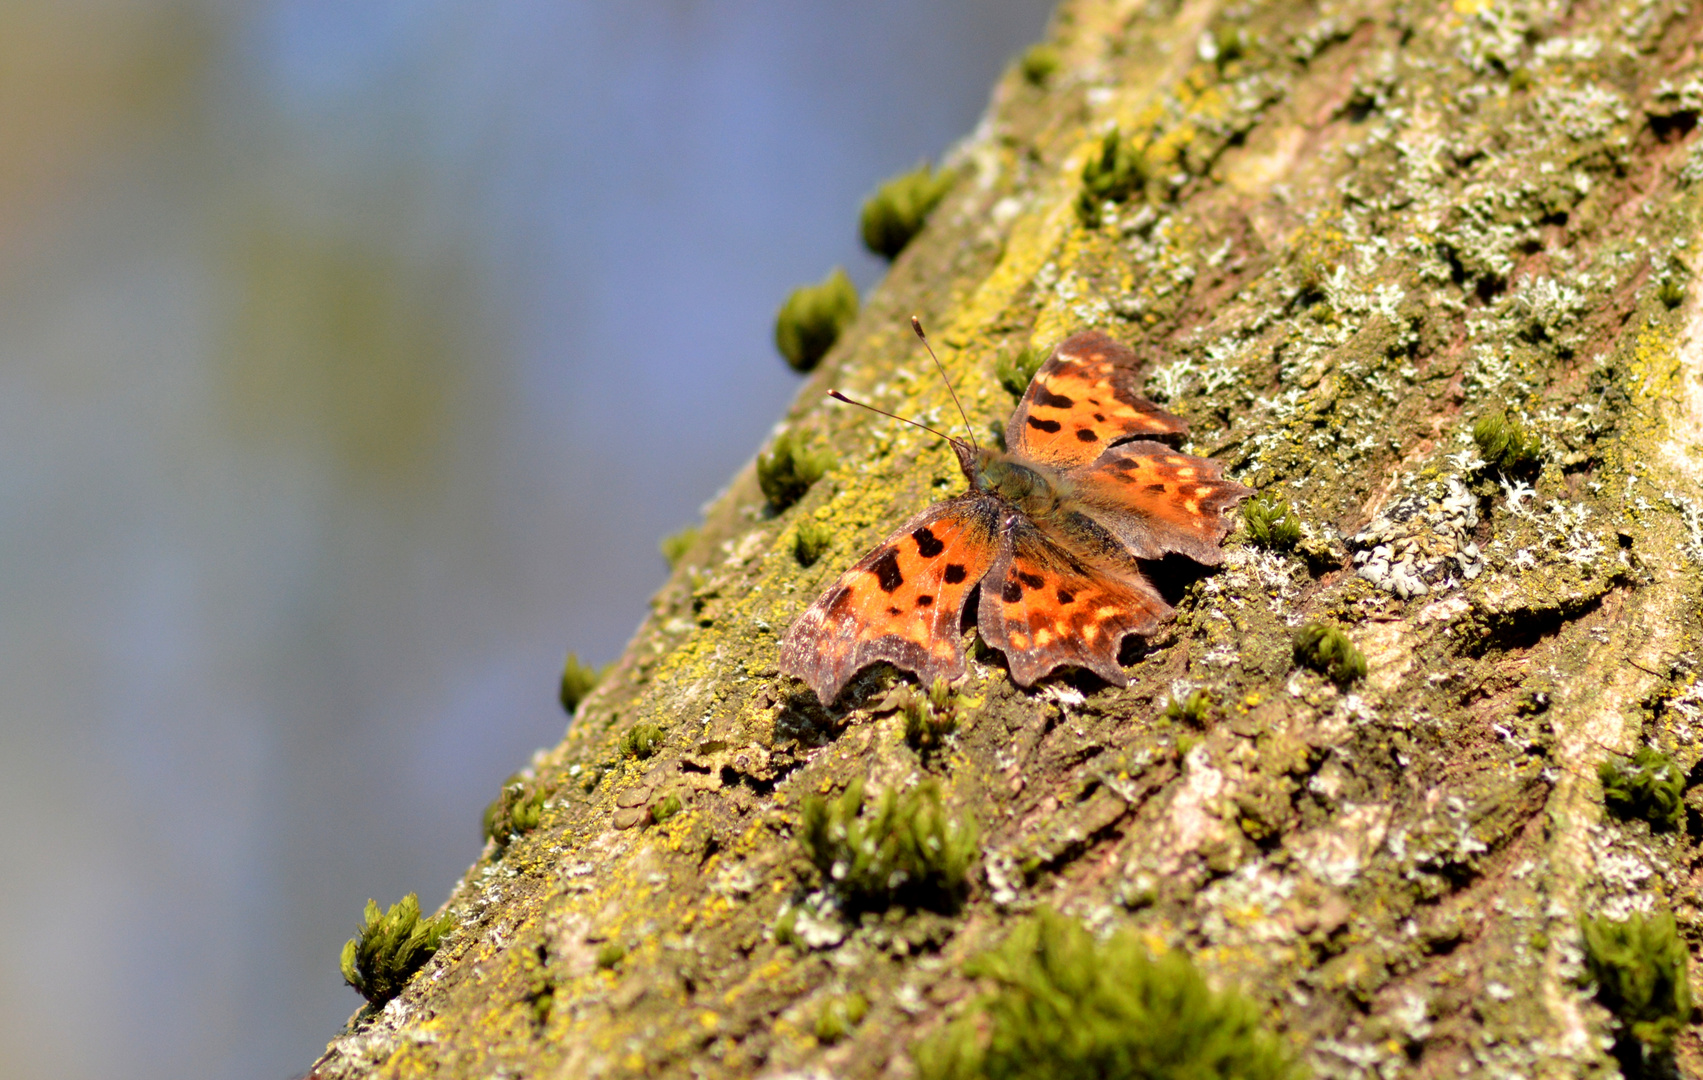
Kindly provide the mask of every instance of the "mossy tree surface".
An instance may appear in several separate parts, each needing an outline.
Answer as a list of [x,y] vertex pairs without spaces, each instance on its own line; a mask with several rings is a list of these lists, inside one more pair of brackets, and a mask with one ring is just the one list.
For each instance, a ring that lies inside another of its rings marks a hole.
[[[1696,775],[1703,661],[1703,316],[1689,279],[1703,241],[1703,152],[1694,153],[1703,94],[1703,7],[1666,0],[1620,3],[1078,3],[1061,9],[1049,40],[1061,63],[1041,83],[1008,71],[976,136],[945,159],[961,179],[801,392],[787,428],[837,461],[794,505],[770,509],[749,466],[712,509],[632,644],[534,774],[553,795],[536,826],[477,862],[448,898],[458,928],[390,1006],[336,1037],[316,1076],[738,1076],[815,1069],[841,1078],[907,1074],[909,1046],[959,1017],[984,989],[965,967],[1037,905],[1189,955],[1214,988],[1237,988],[1315,1076],[1612,1076],[1614,1019],[1583,978],[1580,919],[1671,911],[1686,949],[1702,938],[1695,821],[1670,829],[1604,812],[1597,765],[1651,745]],[[1090,325],[1131,343],[1148,362],[1147,391],[1192,424],[1192,448],[1293,507],[1304,533],[1294,553],[1232,542],[1220,571],[1164,581],[1178,619],[1128,659],[1126,689],[1062,675],[1020,691],[992,652],[973,650],[950,739],[926,756],[907,744],[889,670],[865,672],[829,710],[777,674],[777,636],[834,576],[910,513],[962,486],[950,454],[915,430],[822,401],[830,385],[898,413],[950,425],[951,403],[907,325],[920,314],[977,425],[1002,424],[1012,405],[996,363]],[[982,848],[964,904],[948,914],[893,907],[785,944],[772,927],[815,881],[796,839],[802,801],[857,782],[879,791],[936,782],[947,810],[979,822]],[[1148,183],[1086,224],[1077,209],[1085,163],[1114,125],[1147,164]],[[1341,627],[1367,659],[1366,677],[1341,686],[1293,662],[1295,629],[1312,622]],[[1486,463],[1472,429],[1489,412],[1517,418],[1535,450],[1522,472]],[[857,994],[868,1012],[829,1041],[816,1033],[827,1003]],[[1202,729],[1163,718],[1164,704],[1201,688],[1214,704]],[[794,550],[803,520],[830,535],[832,555],[805,566]],[[1703,1073],[1697,1033],[1687,1026],[1672,1043],[1682,1072]],[[622,737],[644,723],[661,733],[649,756],[622,752]]]

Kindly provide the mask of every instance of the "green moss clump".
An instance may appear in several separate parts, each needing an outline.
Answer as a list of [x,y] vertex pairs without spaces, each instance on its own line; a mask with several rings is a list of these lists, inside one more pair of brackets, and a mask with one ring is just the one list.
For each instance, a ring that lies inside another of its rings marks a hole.
[[600,970],[611,970],[618,966],[626,957],[628,951],[625,946],[618,942],[610,941],[600,947],[595,958],[597,966]]
[[1254,52],[1254,40],[1245,28],[1232,24],[1224,24],[1217,27],[1211,38],[1213,55],[1211,59],[1221,72],[1234,62],[1248,58]]
[[857,289],[842,268],[836,267],[821,283],[797,288],[788,297],[777,314],[775,329],[775,343],[782,356],[794,370],[804,374],[814,369],[854,318],[860,305]]
[[1643,747],[1630,759],[1602,761],[1598,770],[1603,789],[1605,805],[1620,818],[1646,820],[1657,828],[1678,829],[1682,822],[1684,813],[1683,797],[1686,785],[1685,774],[1668,755],[1649,747]]
[[1635,914],[1625,921],[1585,918],[1581,920],[1587,975],[1596,983],[1598,1000],[1611,1011],[1627,1033],[1658,1053],[1667,1051],[1679,1030],[1689,1022],[1692,1007],[1688,974],[1688,952],[1670,912],[1651,917]]
[[1302,538],[1299,519],[1288,502],[1267,490],[1261,492],[1253,499],[1243,504],[1242,511],[1249,538],[1256,545],[1274,550],[1291,550]]
[[659,544],[659,548],[671,571],[676,568],[698,539],[700,530],[696,527],[687,527],[662,539]]
[[1073,920],[1045,908],[1018,924],[1003,944],[966,964],[965,974],[993,982],[995,989],[975,1000],[966,1014],[911,1050],[921,1080],[1010,1080],[1043,1076],[1055,1080],[1105,1080],[1109,1078],[1287,1080],[1300,1074],[1276,1036],[1262,1029],[1258,1007],[1235,992],[1214,993],[1186,955],[1174,950],[1154,959],[1132,931],[1124,930],[1102,944]]
[[881,910],[893,905],[947,911],[955,909],[967,891],[968,875],[978,847],[975,824],[948,817],[938,785],[929,780],[902,793],[890,789],[882,793],[872,808],[865,806],[863,781],[855,779],[838,800],[809,797],[803,803],[798,842],[846,911]]
[[799,524],[794,535],[793,546],[793,553],[800,566],[807,567],[814,565],[832,546],[832,533],[823,525],[812,519],[806,519]]
[[609,668],[594,668],[581,662],[575,653],[569,653],[565,660],[560,680],[559,699],[562,706],[569,715],[573,715],[579,705],[601,681]]
[[1036,87],[1042,87],[1062,68],[1063,62],[1060,53],[1054,46],[1043,42],[1030,46],[1023,54],[1019,61],[1019,69],[1025,81]]
[[1163,711],[1163,715],[1168,721],[1185,723],[1195,727],[1204,727],[1213,703],[1210,695],[1203,689],[1196,689],[1185,698],[1179,700],[1173,697]]
[[624,754],[642,760],[653,756],[662,743],[664,736],[662,730],[655,723],[641,722],[636,724],[623,735],[620,745],[621,750]]
[[814,1031],[819,1042],[831,1045],[843,1039],[863,1020],[868,1010],[868,1003],[862,994],[854,993],[833,996],[823,1003],[816,1020]]
[[364,922],[356,937],[346,943],[339,958],[343,979],[375,1006],[381,1006],[401,992],[408,980],[427,963],[455,922],[449,912],[435,919],[421,917],[417,894],[411,893],[384,912],[370,898],[364,912]]
[[891,261],[920,232],[929,216],[944,198],[956,181],[956,175],[950,170],[932,170],[926,162],[915,169],[886,180],[863,204],[859,221],[863,244],[872,252]]
[[830,451],[813,452],[806,450],[790,429],[779,436],[768,453],[759,455],[756,466],[759,485],[774,512],[779,513],[796,503],[834,464],[835,459]]
[[651,807],[650,814],[653,823],[659,824],[668,820],[679,813],[684,808],[681,800],[676,794],[670,794]]
[[1505,473],[1513,474],[1527,472],[1540,460],[1540,444],[1520,422],[1499,411],[1483,415],[1474,423],[1471,434],[1485,462]]
[[927,753],[939,748],[946,737],[957,729],[958,720],[949,685],[943,678],[937,677],[926,696],[913,692],[901,705],[905,742],[920,753]]
[[996,361],[995,374],[1001,385],[1015,397],[1021,397],[1026,391],[1034,376],[1045,360],[1045,354],[1032,346],[1023,349],[1013,357],[1001,357]]
[[1097,227],[1104,203],[1126,201],[1145,189],[1150,170],[1144,154],[1123,138],[1119,130],[1115,127],[1103,137],[1098,153],[1089,159],[1081,174],[1082,189],[1077,200],[1078,214],[1083,223],[1090,227]]
[[541,789],[532,788],[520,774],[515,774],[506,781],[500,794],[486,809],[483,816],[483,835],[488,839],[495,840],[499,848],[506,847],[513,838],[537,828],[541,821],[542,809],[546,796]]
[[1364,677],[1367,671],[1367,664],[1364,656],[1341,629],[1321,623],[1311,623],[1301,627],[1293,640],[1293,654],[1296,662],[1319,672],[1338,684],[1345,685]]

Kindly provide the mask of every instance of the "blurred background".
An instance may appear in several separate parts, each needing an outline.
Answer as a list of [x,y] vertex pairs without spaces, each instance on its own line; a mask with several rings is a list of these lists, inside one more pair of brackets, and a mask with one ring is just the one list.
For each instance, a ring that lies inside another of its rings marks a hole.
[[616,657],[665,573],[656,540],[685,525],[757,446],[798,386],[769,343],[773,313],[788,289],[843,263],[866,290],[883,270],[855,241],[859,201],[881,178],[938,154],[972,128],[1003,65],[1044,30],[1047,0],[476,2],[472,0],[5,0],[0,12],[0,911],[0,1078],[281,1078],[301,1074],[360,1001],[337,977],[336,955],[368,896],[389,904],[413,889],[433,908],[480,849],[479,814],[507,775],[565,728],[554,690],[564,651],[598,664]]

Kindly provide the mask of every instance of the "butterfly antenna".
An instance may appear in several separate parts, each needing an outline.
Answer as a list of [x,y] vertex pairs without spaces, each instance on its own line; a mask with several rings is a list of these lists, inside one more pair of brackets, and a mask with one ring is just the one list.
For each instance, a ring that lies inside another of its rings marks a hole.
[[905,418],[848,397],[837,390],[829,390],[828,396],[845,403],[857,406],[926,431],[955,445],[961,445],[958,440],[935,429],[919,422]]
[[979,452],[979,445],[974,434],[974,430],[949,378],[928,340],[918,317],[913,315],[911,320],[914,331],[923,344],[936,365],[959,412],[969,434],[971,443]]

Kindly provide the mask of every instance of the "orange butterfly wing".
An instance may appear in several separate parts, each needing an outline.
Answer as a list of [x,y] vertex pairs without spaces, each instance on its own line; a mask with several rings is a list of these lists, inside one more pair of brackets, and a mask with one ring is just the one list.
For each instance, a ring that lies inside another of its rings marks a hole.
[[1005,441],[1010,452],[1056,468],[1067,469],[1093,462],[1111,443],[1132,437],[1182,435],[1188,431],[1186,422],[1151,403],[1140,392],[1137,381],[1139,363],[1133,350],[1098,331],[1084,331],[1064,340],[1037,372],[1009,422]]
[[997,500],[972,492],[931,506],[905,524],[849,570],[795,621],[781,642],[781,671],[806,681],[824,705],[830,705],[857,671],[882,660],[915,674],[925,687],[939,677],[953,680],[965,671],[960,625],[967,596],[986,573],[996,556],[1000,506]]
[[1068,479],[1076,502],[1090,517],[1113,534],[1137,558],[1153,560],[1175,551],[1208,566],[1220,565],[1225,557],[1220,544],[1232,527],[1224,514],[1254,493],[1251,488],[1223,479],[1221,463],[1184,454],[1160,443],[1142,440],[1109,448],[1090,466],[1070,472]]
[[982,639],[1005,654],[1012,680],[1025,688],[1061,666],[1081,666],[1116,686],[1128,684],[1117,657],[1126,634],[1152,635],[1174,611],[1132,564],[1118,567],[1107,561],[1082,557],[1049,538],[1040,528],[1019,514],[1007,520],[1000,552],[984,580],[979,603],[978,626]]

